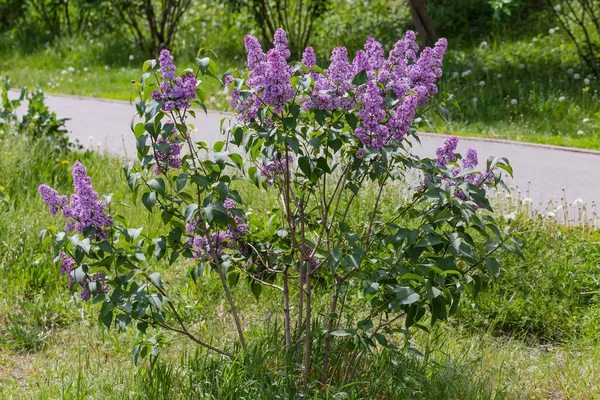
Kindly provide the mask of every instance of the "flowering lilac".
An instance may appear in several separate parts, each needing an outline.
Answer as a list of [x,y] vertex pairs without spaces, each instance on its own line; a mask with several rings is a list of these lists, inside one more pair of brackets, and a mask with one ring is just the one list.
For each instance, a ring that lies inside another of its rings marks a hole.
[[[174,128],[172,134],[174,138],[164,138],[161,136],[157,139],[157,143],[166,142],[169,146],[169,154],[157,150],[155,154],[157,164],[154,165],[154,173],[156,174],[165,173],[168,168],[172,168],[177,169],[181,168],[182,164],[181,156],[180,156],[182,144],[178,142],[179,134],[177,130]],[[173,124],[173,122],[169,120],[166,124]]]
[[458,142],[458,137],[451,137],[445,141],[443,146],[437,149],[436,152],[437,159],[436,162],[437,166],[441,169],[445,168],[448,163],[456,161],[456,156],[454,152],[456,150]]
[[49,186],[44,184],[43,184],[38,187],[39,192],[43,198],[44,203],[48,204],[50,207],[50,214],[54,215],[57,214],[59,209],[63,209],[67,204],[67,197],[63,195],[59,195],[57,191]]
[[274,35],[274,47],[277,52],[282,55],[284,59],[289,58],[291,54],[288,48],[288,42],[286,32],[282,28],[278,28]]
[[211,259],[213,256],[213,252],[219,257],[223,254],[224,250],[223,246],[227,239],[225,231],[219,231],[212,234],[207,238],[198,236],[190,238],[188,238],[187,242],[192,248],[193,257],[204,261]]
[[232,106],[236,108],[243,121],[249,121],[256,118],[258,110],[265,104],[272,105],[275,113],[280,113],[287,102],[294,97],[295,92],[290,82],[292,74],[292,69],[287,63],[287,59],[290,55],[285,31],[278,29],[274,37],[274,48],[264,54],[257,38],[249,35],[244,38],[247,54],[247,61],[250,72],[246,84],[253,92],[252,96],[241,102],[239,93],[235,88],[232,92]]
[[79,162],[74,162],[72,173],[74,183],[75,193],[71,195],[69,204],[66,204],[66,196],[59,196],[54,189],[50,188],[46,185],[41,185],[38,189],[42,195],[46,203],[50,205],[50,212],[55,214],[59,205],[63,210],[63,217],[72,219],[66,222],[66,230],[70,232],[74,230],[80,233],[90,229],[92,230],[91,236],[94,238],[103,239],[108,238],[108,231],[105,229],[114,225],[111,217],[106,214],[104,210],[106,206],[104,202],[98,200],[98,193],[92,188],[91,179],[87,174],[85,167]]
[[353,74],[355,75],[364,70],[368,68],[368,57],[366,52],[362,50],[358,50],[352,63],[353,67]]
[[160,69],[163,79],[159,86],[160,89],[153,92],[152,97],[154,100],[163,101],[163,111],[170,112],[176,109],[184,110],[189,109],[192,100],[196,98],[197,81],[192,73],[186,73],[179,77],[176,77],[176,67],[173,63],[173,58],[167,49],[161,51],[159,59]]
[[478,164],[478,155],[476,150],[472,148],[469,148],[466,153],[464,158],[461,161],[461,163],[463,168],[473,168],[477,166]]
[[71,273],[73,266],[76,263],[75,260],[63,252],[61,252],[59,257],[62,261],[62,263],[60,269],[60,273],[63,275],[67,274],[68,275]]
[[414,96],[407,96],[401,104],[397,107],[393,117],[389,119],[387,126],[389,130],[389,134],[388,141],[384,144],[387,145],[392,141],[401,141],[410,128],[415,115],[417,104],[417,98]]
[[230,209],[235,208],[235,204],[232,199],[228,198],[224,200],[223,204],[226,209]]
[[89,284],[95,281],[97,285],[96,288],[96,293],[106,292],[105,279],[106,279],[105,275],[106,274],[102,271],[92,275],[87,275],[84,279],[80,296],[83,301],[90,300],[92,294]]
[[414,90],[419,98],[419,106],[423,106],[433,94],[437,93],[437,87],[435,84],[436,80],[440,78],[442,74],[442,68],[443,56],[447,47],[447,40],[443,38],[436,43],[434,48],[425,48],[415,63],[408,68],[408,77]]
[[362,126],[358,127],[355,131],[355,135],[361,142],[365,146],[379,149],[387,143],[389,132],[389,128],[380,122],[385,118],[386,114],[384,107],[383,108],[384,99],[382,91],[374,81],[369,81],[366,92],[363,98],[364,105],[358,114],[362,122]]
[[384,65],[384,51],[382,45],[373,38],[369,37],[365,44],[365,52],[368,58],[367,63],[367,72],[374,72],[383,67]]
[[313,48],[309,46],[307,47],[306,47],[303,53],[302,59],[302,63],[308,67],[316,66],[317,62],[316,60],[316,56]]
[[259,168],[263,177],[267,178],[267,185],[270,186],[278,179],[282,179],[285,175],[286,171],[289,171],[289,175],[291,178],[291,164],[293,160],[291,155],[284,156],[282,153],[278,153],[274,156],[274,160],[259,167]]
[[160,53],[159,59],[160,71],[163,79],[167,80],[171,80],[175,79],[176,75],[176,68],[173,62],[173,58],[170,53],[167,49],[163,49]]

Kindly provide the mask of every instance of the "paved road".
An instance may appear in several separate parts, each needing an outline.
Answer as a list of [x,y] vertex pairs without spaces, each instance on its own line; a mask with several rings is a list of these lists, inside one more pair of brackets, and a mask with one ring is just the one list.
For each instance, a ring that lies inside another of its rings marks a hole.
[[[462,138],[459,143],[459,151],[463,152],[469,147],[477,148],[482,161],[491,155],[508,157],[515,171],[515,178],[513,183],[523,195],[531,198],[534,204],[545,203],[550,200],[559,200],[565,191],[567,199],[571,201],[580,198],[586,203],[600,203],[600,152],[535,145],[513,142],[468,138]],[[135,107],[126,102],[56,95],[47,95],[47,105],[61,117],[70,117],[67,126],[73,138],[79,140],[85,147],[105,149],[111,153],[131,159],[135,158],[135,145],[130,128],[130,123]],[[195,122],[197,139],[210,143],[220,139],[219,128],[220,120],[228,114],[211,111],[208,116],[200,112]],[[431,157],[435,155],[435,150],[448,137],[444,135],[421,134],[422,146],[415,148],[416,153],[423,157]]]

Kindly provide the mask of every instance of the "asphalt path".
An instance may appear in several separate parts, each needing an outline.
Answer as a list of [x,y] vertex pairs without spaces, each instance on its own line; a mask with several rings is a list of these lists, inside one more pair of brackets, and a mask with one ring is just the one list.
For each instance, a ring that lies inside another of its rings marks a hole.
[[[465,138],[459,140],[459,152],[463,153],[471,146],[478,151],[481,163],[490,156],[507,157],[514,170],[515,179],[509,183],[521,197],[530,198],[533,204],[544,208],[548,201],[560,202],[564,194],[570,203],[580,198],[589,205],[593,202],[600,203],[600,151],[594,151],[489,139]],[[47,95],[47,105],[61,117],[71,118],[66,124],[72,138],[77,140],[86,148],[103,151],[129,159],[134,159],[136,155],[134,136],[130,129],[132,117],[135,113],[135,106],[127,102],[81,97],[57,95]],[[196,127],[195,139],[204,141],[210,144],[222,139],[219,130],[221,118],[229,118],[231,114],[209,111],[208,115],[198,111],[195,121],[190,120]],[[413,148],[420,157],[434,157],[436,149],[447,139],[448,135],[420,133],[421,144]]]

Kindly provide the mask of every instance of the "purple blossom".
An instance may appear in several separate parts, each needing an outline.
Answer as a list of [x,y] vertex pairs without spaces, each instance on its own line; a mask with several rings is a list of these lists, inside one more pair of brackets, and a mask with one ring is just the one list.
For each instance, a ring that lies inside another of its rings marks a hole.
[[308,67],[316,66],[317,61],[316,60],[316,56],[313,48],[309,46],[307,47],[306,47],[303,53],[302,59],[302,63]]
[[44,203],[50,206],[50,214],[55,215],[58,213],[59,209],[64,209],[67,205],[67,197],[63,195],[59,195],[57,191],[49,186],[44,184],[43,184],[38,187],[39,192],[43,198]]
[[170,53],[167,49],[163,49],[160,53],[159,59],[160,71],[163,79],[167,80],[171,80],[175,79],[176,75],[176,67],[173,63],[173,58]]
[[235,208],[235,204],[232,199],[228,198],[224,200],[223,204],[226,209],[230,209]]
[[270,186],[279,179],[283,179],[287,170],[291,179],[291,166],[293,159],[291,155],[284,156],[282,153],[277,153],[272,161],[262,165],[259,168],[263,177],[267,178],[267,185]]
[[463,168],[473,168],[477,166],[478,164],[478,155],[476,150],[472,148],[469,148],[466,153],[464,158],[461,161],[461,163]]
[[456,161],[456,156],[454,152],[456,150],[458,142],[458,137],[451,137],[445,141],[443,146],[437,149],[436,152],[437,159],[436,162],[437,166],[441,169],[445,168],[448,163]]
[[[169,146],[169,153],[158,151],[156,151],[155,155],[157,162],[154,166],[154,174],[166,173],[167,169],[170,168],[178,169],[182,167],[182,161],[180,156],[182,144],[178,141],[179,137],[178,132],[174,127],[172,133],[173,139],[160,136],[157,140],[157,143],[166,142]],[[166,124],[173,124],[173,121],[168,120]]]
[[105,239],[109,236],[106,228],[113,226],[112,218],[106,214],[104,210],[106,205],[103,201],[98,200],[98,194],[93,188],[91,181],[84,166],[79,162],[74,162],[72,173],[74,183],[75,193],[71,195],[69,204],[66,203],[66,196],[58,196],[55,190],[45,185],[41,185],[38,189],[43,196],[44,200],[50,207],[50,212],[56,214],[58,207],[63,208],[63,216],[70,219],[66,224],[65,229],[70,232],[74,230],[80,233],[92,229],[91,238]]
[[371,147],[375,149],[379,149],[385,146],[388,140],[389,132],[389,127],[380,122],[387,116],[383,106],[384,100],[382,91],[375,81],[369,81],[364,95],[362,100],[364,105],[359,112],[358,115],[362,122],[362,126],[358,127],[355,131],[355,135],[361,142],[364,146]]
[[75,264],[75,260],[67,255],[66,253],[62,252],[60,254],[60,258],[62,262],[60,269],[60,273],[63,275],[68,275],[71,273],[72,269]]
[[407,96],[401,104],[397,108],[392,118],[390,118],[387,125],[389,130],[389,138],[385,145],[389,145],[391,141],[399,141],[403,140],[405,135],[409,130],[415,115],[417,104],[417,98],[414,96]]
[[274,48],[264,54],[257,38],[249,35],[244,38],[247,54],[247,61],[250,72],[246,84],[254,93],[245,100],[241,101],[240,94],[235,88],[232,92],[232,107],[236,108],[242,119],[247,122],[256,119],[258,110],[265,105],[272,105],[274,113],[279,114],[287,102],[294,97],[295,92],[290,82],[292,74],[292,69],[287,63],[287,59],[290,55],[286,34],[282,29],[278,29],[274,37]]
[[173,58],[167,49],[161,51],[159,59],[160,70],[163,80],[159,86],[160,89],[153,92],[151,96],[155,101],[163,101],[163,111],[170,112],[175,109],[186,110],[190,108],[191,102],[196,96],[197,81],[192,73],[186,73],[179,77],[176,77],[176,67],[173,62]]
[[102,271],[92,275],[87,275],[84,279],[80,296],[83,301],[91,300],[92,292],[90,288],[90,283],[95,282],[97,284],[95,292],[100,293],[106,292],[107,289],[105,285],[105,281],[106,277],[104,272]]

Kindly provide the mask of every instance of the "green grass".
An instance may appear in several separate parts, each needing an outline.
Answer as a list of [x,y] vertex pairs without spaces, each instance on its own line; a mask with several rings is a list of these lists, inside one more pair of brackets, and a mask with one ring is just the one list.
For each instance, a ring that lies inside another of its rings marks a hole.
[[[1,185],[10,196],[11,203],[0,206],[0,368],[0,398],[81,399],[145,398],[184,399],[284,398],[295,390],[295,373],[279,355],[282,342],[263,322],[279,312],[276,292],[266,288],[258,303],[243,285],[233,288],[251,345],[250,350],[229,361],[204,352],[182,338],[165,333],[165,345],[156,363],[143,362],[138,368],[132,363],[131,348],[139,337],[133,329],[121,334],[98,325],[96,307],[71,295],[52,261],[51,249],[36,236],[39,229],[64,223],[61,217],[49,216],[36,191],[38,183],[50,183],[63,193],[70,190],[69,168],[76,158],[87,166],[98,192],[113,193],[114,210],[125,216],[132,226],[142,226],[151,233],[160,226],[157,216],[132,205],[132,199],[119,171],[120,161],[100,154],[51,152],[47,143],[4,138],[0,140],[0,150],[5,155],[0,161]],[[526,262],[505,258],[502,276],[475,301],[464,302],[462,313],[430,333],[414,332],[414,353],[381,350],[368,354],[357,363],[355,379],[346,386],[339,384],[320,389],[317,399],[371,398],[468,399],[518,398],[594,398],[600,373],[600,345],[597,339],[600,326],[598,263],[600,259],[599,234],[588,229],[560,227],[548,220],[542,223],[522,215],[510,225],[523,240]],[[190,327],[202,337],[230,350],[236,346],[232,323],[217,277],[207,273],[196,286],[186,275],[188,266],[180,263],[174,267],[151,266],[162,270],[166,284],[177,288],[178,297],[196,300],[183,314]],[[353,212],[359,217],[361,208],[371,200],[362,198]],[[259,212],[268,206],[256,200],[251,205]]]

